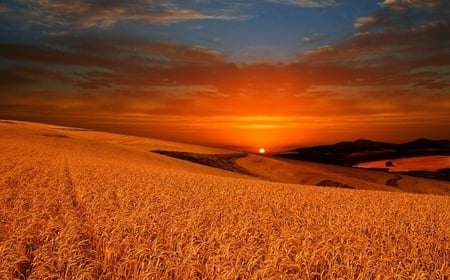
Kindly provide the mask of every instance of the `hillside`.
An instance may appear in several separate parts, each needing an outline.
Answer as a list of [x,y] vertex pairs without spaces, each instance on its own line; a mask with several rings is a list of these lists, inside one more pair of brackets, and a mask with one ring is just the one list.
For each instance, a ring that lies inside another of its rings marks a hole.
[[[255,177],[151,152],[155,150],[179,152],[200,155],[229,155],[237,152],[227,150],[71,128],[12,121],[0,121],[0,260],[0,275],[2,279],[279,279],[323,279],[422,278],[443,279],[450,274],[450,228],[450,196],[440,195],[403,193],[410,186],[402,185],[394,192],[329,188],[310,186],[325,177],[343,182],[359,188],[375,188],[377,184],[369,185],[372,180],[382,185],[386,178],[370,171],[332,167],[287,161],[254,155],[236,158],[234,163],[253,172]],[[428,190],[429,181],[416,181],[415,189]],[[301,173],[308,174],[299,181],[297,175]]]
[[414,141],[401,144],[394,144],[382,142],[377,142],[364,139],[360,139],[353,142],[342,142],[331,145],[325,145],[310,147],[295,149],[291,151],[276,154],[276,156],[285,158],[312,161],[347,166],[351,166],[359,163],[387,159],[406,157],[438,155],[450,155],[450,140],[438,140],[418,139]]
[[405,175],[391,174],[377,170],[363,170],[347,167],[293,160],[281,159],[275,157],[241,153],[215,154],[202,154],[183,152],[154,150],[152,152],[199,164],[243,174],[262,179],[275,182],[318,186],[323,187],[336,187],[352,189],[359,189],[389,191],[401,191],[417,193],[431,194],[450,195],[450,185],[446,182],[439,181]]
[[273,157],[264,157],[256,155],[251,155],[244,158],[239,158],[236,163],[250,172],[270,181],[308,185],[318,185],[326,181],[339,183],[355,189],[377,190],[390,191],[401,191],[419,193],[450,195],[450,185],[446,182],[404,175],[390,174],[386,172],[371,170],[358,169],[349,167],[340,166],[303,161],[284,159]]

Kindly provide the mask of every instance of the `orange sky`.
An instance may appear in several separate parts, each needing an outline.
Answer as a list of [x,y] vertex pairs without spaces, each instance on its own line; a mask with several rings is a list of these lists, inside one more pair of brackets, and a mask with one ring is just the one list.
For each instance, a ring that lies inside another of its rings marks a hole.
[[[284,50],[257,53],[256,59],[235,59],[248,53],[248,48],[240,52],[238,43],[246,40],[237,27],[234,41],[223,43],[230,22],[256,34],[253,40],[263,40],[255,33],[266,15],[210,16],[195,11],[200,8],[194,5],[190,9],[194,18],[186,18],[186,11],[175,5],[161,5],[160,9],[173,9],[171,19],[156,23],[157,15],[149,15],[149,22],[135,16],[129,2],[121,1],[99,7],[101,13],[87,17],[85,13],[56,8],[46,2],[35,2],[37,13],[47,14],[40,23],[38,18],[17,18],[27,14],[17,12],[27,8],[16,1],[9,0],[0,10],[0,74],[0,118],[37,121],[173,140],[255,151],[261,146],[270,152],[301,146],[330,143],[361,138],[397,142],[408,141],[421,137],[450,140],[450,24],[441,11],[448,7],[448,2],[435,0],[424,3],[420,1],[374,1],[361,15],[339,1],[265,1],[261,8],[285,13],[287,27],[289,15],[299,29],[292,29],[286,36],[298,36],[299,44],[289,45],[289,58],[279,62],[273,58],[283,56]],[[323,17],[324,32],[309,31],[297,20],[299,14],[331,12],[337,9],[342,12],[348,11],[344,26],[338,21],[328,27]],[[208,21],[219,25],[200,34],[209,38],[184,36],[196,30],[208,30]],[[126,18],[110,18],[110,12],[119,8],[126,12]],[[277,44],[276,33],[267,33],[268,43]],[[79,1],[77,9],[93,8],[87,1]],[[4,28],[20,25],[14,34]],[[258,2],[248,2],[253,8]],[[67,12],[71,17],[60,18]]]
[[[423,137],[439,139],[450,138],[448,127],[450,123],[450,94],[444,91],[449,88],[429,79],[430,73],[402,73],[413,62],[397,63],[385,62],[382,67],[361,68],[354,65],[310,65],[306,59],[298,63],[278,65],[268,64],[239,65],[223,62],[216,62],[205,65],[176,66],[164,69],[151,69],[133,76],[110,73],[90,73],[85,89],[80,91],[58,80],[38,80],[56,76],[60,73],[35,72],[31,69],[17,69],[19,73],[41,83],[42,87],[25,84],[9,88],[8,92],[13,94],[1,96],[4,117],[41,121],[158,138],[250,150],[265,147],[268,152],[282,150],[290,147],[320,144],[360,138],[398,142]],[[111,84],[105,88],[102,83]]]
[[314,62],[324,59],[323,64],[313,64],[306,58],[293,64],[263,64],[241,65],[219,61],[209,63],[148,70],[136,73],[133,65],[126,75],[111,73],[90,73],[85,85],[67,86],[65,81],[59,81],[58,72],[35,72],[31,69],[17,69],[18,73],[43,85],[38,87],[30,83],[8,88],[10,95],[1,95],[4,117],[55,123],[172,140],[219,146],[224,146],[253,151],[264,146],[268,152],[283,150],[290,147],[330,143],[361,138],[376,140],[400,142],[422,137],[441,139],[450,139],[450,95],[446,91],[448,87],[436,82],[438,75],[428,72],[406,73],[404,69],[410,69],[415,61],[398,62],[392,63],[386,61],[379,67],[365,67],[349,64],[344,65],[328,64],[326,58],[316,57]]

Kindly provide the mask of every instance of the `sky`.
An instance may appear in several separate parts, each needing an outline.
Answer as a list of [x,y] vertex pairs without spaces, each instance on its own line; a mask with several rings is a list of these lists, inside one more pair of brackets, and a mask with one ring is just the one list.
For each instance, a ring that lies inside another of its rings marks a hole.
[[404,142],[421,137],[450,140],[450,2],[446,0],[265,0],[253,1],[231,0],[87,0],[69,1],[47,0],[3,0],[0,4],[0,118],[42,122],[95,129],[112,132],[253,151],[263,146],[268,152],[362,138],[381,141]]

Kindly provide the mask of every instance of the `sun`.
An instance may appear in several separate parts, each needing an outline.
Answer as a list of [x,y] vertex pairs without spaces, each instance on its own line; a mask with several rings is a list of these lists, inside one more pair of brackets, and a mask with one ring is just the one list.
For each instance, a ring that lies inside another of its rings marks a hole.
[[264,148],[260,148],[259,151],[260,154],[264,154],[265,153],[265,149]]

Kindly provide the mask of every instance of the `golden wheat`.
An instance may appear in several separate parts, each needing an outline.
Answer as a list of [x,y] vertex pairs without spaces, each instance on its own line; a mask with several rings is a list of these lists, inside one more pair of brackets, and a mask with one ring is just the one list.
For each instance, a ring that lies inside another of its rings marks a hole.
[[333,189],[274,183],[239,176],[186,163],[160,155],[136,152],[123,146],[81,137],[82,132],[65,133],[69,138],[42,136],[41,127],[33,128],[26,126],[12,128],[5,124],[0,139],[0,279],[449,279],[450,271],[450,197],[443,196]]

